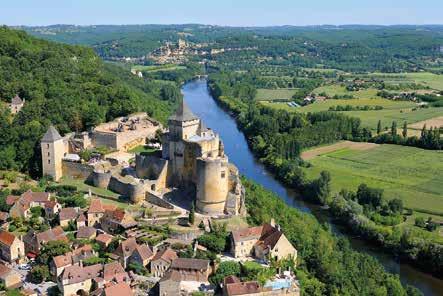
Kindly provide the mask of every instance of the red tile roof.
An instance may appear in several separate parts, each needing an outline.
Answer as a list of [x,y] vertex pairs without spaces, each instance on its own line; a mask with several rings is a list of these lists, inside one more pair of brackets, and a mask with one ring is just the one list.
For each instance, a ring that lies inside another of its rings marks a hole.
[[103,205],[100,199],[92,199],[90,205],[89,210],[88,208],[88,213],[104,213],[105,209],[104,211]]
[[105,296],[130,296],[134,295],[131,289],[128,284],[124,283],[121,283],[105,288]]
[[153,256],[153,252],[151,250],[148,245],[144,244],[142,245],[138,245],[135,250],[139,255],[140,257],[143,261],[148,259],[152,257]]
[[98,242],[100,242],[104,244],[107,244],[111,242],[113,238],[113,236],[106,233],[102,234],[100,234],[94,239]]
[[3,264],[0,264],[0,278],[2,278],[8,274],[12,271],[12,269]]
[[178,258],[176,252],[169,248],[162,251],[156,253],[152,260],[153,261],[155,261],[161,259],[169,263],[171,263],[173,260]]
[[190,270],[188,269],[197,270],[207,270],[209,267],[209,260],[202,259],[186,258],[178,258],[174,260],[173,259],[171,266],[172,269],[185,269]]
[[118,282],[121,282],[129,278],[129,276],[125,271],[124,269],[118,261],[115,261],[104,265],[103,272],[103,277],[105,281],[109,281],[114,280]]
[[85,227],[80,227],[77,232],[76,237],[79,238],[89,238],[94,235],[96,234],[96,229],[93,227],[89,227],[83,226]]
[[43,232],[35,234],[39,243],[44,243],[57,240],[68,241],[68,239],[65,234],[63,230],[60,226],[58,226]]
[[7,231],[3,230],[1,230],[0,233],[0,243],[4,244],[5,245],[10,247],[13,243],[16,237],[11,233]]
[[84,281],[88,279],[92,279],[100,276],[100,274],[102,270],[102,265],[100,264],[90,266],[82,267],[76,265],[70,266],[65,268],[61,276],[63,281],[67,280],[69,284],[79,283]]
[[6,203],[7,205],[12,206],[20,197],[21,196],[12,195],[8,195],[6,199]]
[[251,281],[249,282],[244,282],[227,284],[226,287],[226,291],[228,296],[240,295],[255,294],[260,292],[260,287],[257,281]]
[[66,207],[68,208],[62,208],[59,213],[59,219],[60,221],[67,220],[72,220],[76,218],[78,214],[76,209],[71,207]]

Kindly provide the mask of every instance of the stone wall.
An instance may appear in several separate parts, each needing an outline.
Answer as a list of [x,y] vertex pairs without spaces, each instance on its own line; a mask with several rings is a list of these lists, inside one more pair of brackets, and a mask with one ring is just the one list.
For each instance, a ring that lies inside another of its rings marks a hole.
[[88,164],[75,162],[67,161],[62,161],[62,164],[63,176],[67,176],[73,178],[84,179],[87,181],[91,181],[91,177],[94,170],[93,166],[92,166]]
[[146,189],[144,188],[144,184],[138,183],[132,183],[126,182],[114,176],[111,176],[109,182],[108,189],[115,192],[120,194],[125,197],[130,198],[131,202],[138,203],[144,200],[145,200],[145,195]]
[[117,134],[113,133],[109,133],[103,132],[94,131],[93,134],[93,142],[95,147],[108,147],[112,149],[117,149],[118,147],[118,141]]
[[147,201],[150,203],[163,208],[170,209],[172,210],[175,207],[168,202],[154,194],[150,192],[147,192]]
[[107,189],[109,185],[110,180],[112,175],[110,171],[106,172],[94,171],[92,174],[91,179],[93,186],[104,189]]

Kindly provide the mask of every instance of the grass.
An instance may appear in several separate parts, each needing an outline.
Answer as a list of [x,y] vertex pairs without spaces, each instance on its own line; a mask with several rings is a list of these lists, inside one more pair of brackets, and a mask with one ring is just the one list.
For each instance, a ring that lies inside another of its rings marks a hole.
[[415,73],[398,73],[394,74],[378,73],[373,73],[366,75],[362,76],[378,78],[382,79],[385,83],[397,85],[401,83],[414,83],[421,84],[436,90],[443,90],[443,75],[440,75],[427,72],[419,72]]
[[344,95],[352,95],[354,98],[359,99],[364,99],[381,98],[377,96],[378,90],[374,88],[363,89],[358,91],[347,91],[345,87],[337,84],[332,84],[334,85],[328,85],[319,87],[314,90],[313,93],[317,94],[324,93],[331,97],[337,95],[341,96]]
[[443,151],[422,150],[418,148],[393,145],[381,145],[375,148],[364,151],[351,150],[346,148],[320,155],[309,161],[313,167],[304,169],[309,179],[317,178],[322,169],[331,172],[332,182],[332,189],[335,194],[344,188],[352,190],[356,190],[361,183],[365,183],[369,186],[384,189],[385,197],[389,199],[400,198],[404,201],[404,205],[417,211],[430,212],[436,215],[443,216],[443,197],[441,193],[443,186]]
[[277,100],[284,100],[291,99],[297,90],[298,89],[257,89],[257,93],[255,99],[259,101],[266,100],[270,101]]
[[397,126],[402,126],[403,122],[405,121],[409,124],[429,119],[443,115],[443,107],[435,108],[421,108],[414,111],[412,110],[415,105],[415,103],[404,101],[395,101],[377,98],[379,99],[359,99],[337,100],[327,100],[323,102],[318,102],[299,108],[291,107],[286,104],[287,103],[261,102],[263,104],[275,108],[296,112],[316,112],[328,110],[330,106],[344,105],[361,106],[367,105],[372,106],[378,105],[383,106],[384,109],[380,110],[364,111],[347,111],[342,113],[350,116],[360,118],[363,126],[375,130],[380,119],[383,127],[390,128],[392,121],[397,121]]
[[157,149],[148,147],[145,145],[141,145],[134,147],[135,148],[129,150],[128,152],[133,153],[144,153],[142,152],[150,153],[156,151],[157,151]]
[[169,64],[167,65],[151,65],[147,66],[141,65],[136,65],[132,67],[132,70],[143,71],[149,72],[166,71],[171,71],[185,69],[187,68],[184,66],[178,66],[174,64]]

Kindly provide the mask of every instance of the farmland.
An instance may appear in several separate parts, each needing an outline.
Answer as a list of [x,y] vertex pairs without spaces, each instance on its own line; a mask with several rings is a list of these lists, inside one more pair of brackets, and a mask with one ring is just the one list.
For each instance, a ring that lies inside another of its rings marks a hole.
[[172,64],[168,64],[170,65],[158,65],[160,66],[154,65],[145,66],[143,65],[136,65],[132,67],[132,70],[141,71],[151,72],[164,71],[173,71],[177,70],[186,69],[186,67],[184,66],[179,66]]
[[358,99],[366,99],[379,98],[377,95],[378,90],[373,88],[364,89],[356,91],[350,91],[346,90],[345,86],[342,86],[338,84],[334,84],[332,85],[328,85],[319,87],[314,90],[313,93],[316,94],[324,93],[330,97],[332,97],[336,95],[340,96],[345,95],[351,95],[355,98]]
[[354,190],[363,182],[370,186],[384,189],[386,199],[401,198],[407,207],[420,212],[437,214],[443,216],[443,197],[440,192],[443,185],[443,153],[439,151],[433,151],[410,147],[390,145],[380,145],[374,148],[365,150],[359,150],[347,148],[339,148],[334,151],[329,151],[310,160],[312,167],[304,169],[309,179],[313,179],[323,170],[330,171],[332,178],[332,192],[337,192],[344,188]]
[[259,101],[266,100],[270,101],[277,100],[286,100],[291,99],[291,98],[294,94],[296,91],[296,89],[258,89],[257,92],[255,99]]

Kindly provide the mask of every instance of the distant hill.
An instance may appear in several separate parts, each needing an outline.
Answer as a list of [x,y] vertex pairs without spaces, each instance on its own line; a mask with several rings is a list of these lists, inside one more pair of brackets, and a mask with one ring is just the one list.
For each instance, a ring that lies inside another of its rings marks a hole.
[[26,100],[24,108],[12,120],[8,108],[0,108],[0,169],[19,169],[25,171],[38,172],[39,168],[38,160],[39,154],[38,141],[50,123],[54,124],[63,133],[78,130],[85,130],[102,122],[136,111],[144,111],[161,121],[165,120],[175,102],[160,99],[162,84],[151,82],[138,78],[121,68],[104,63],[92,49],[80,46],[65,45],[35,38],[22,31],[14,30],[0,26],[0,100],[7,103],[17,94]]
[[436,58],[443,58],[443,25],[416,26],[412,25],[384,26],[356,25],[333,26],[329,25],[300,27],[294,26],[252,27],[230,27],[190,24],[186,25],[121,25],[85,26],[57,25],[45,27],[23,27],[28,33],[47,39],[66,43],[91,45],[102,58],[141,57],[168,41],[176,42],[181,37],[190,42],[205,44],[209,43],[208,48],[225,48],[258,47],[243,56],[241,51],[214,57],[225,64],[224,55],[235,64],[241,64],[244,59],[251,61],[265,57],[280,57],[281,60],[271,62],[281,64],[290,64],[294,66],[313,67],[317,65],[349,71],[379,71],[386,72],[415,71],[419,68],[433,64]]

